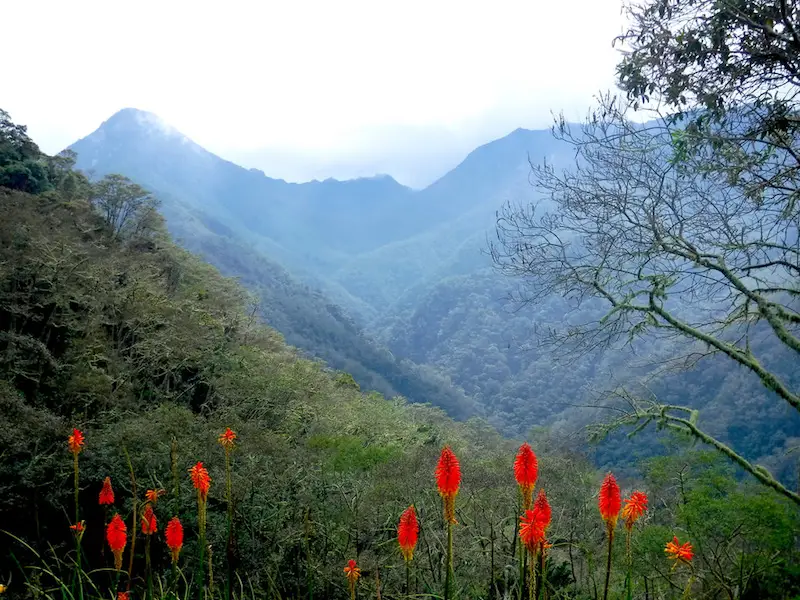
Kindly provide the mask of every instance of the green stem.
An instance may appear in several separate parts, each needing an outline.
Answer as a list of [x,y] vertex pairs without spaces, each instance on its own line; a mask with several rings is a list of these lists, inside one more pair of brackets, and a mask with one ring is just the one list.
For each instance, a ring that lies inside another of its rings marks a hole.
[[410,560],[406,559],[405,561],[406,567],[406,575],[405,592],[407,597],[411,596],[410,595]]
[[[82,573],[82,560],[81,551],[80,532],[75,529],[76,559],[76,573],[79,595],[80,600],[83,600]],[[74,451],[73,455],[74,477],[74,495],[75,517],[75,524],[80,525],[79,508],[79,472],[78,453]]]
[[614,533],[614,531],[609,524],[607,528],[608,534],[608,546],[607,565],[605,582],[604,589],[603,600],[607,600],[610,580],[610,576],[612,564],[612,548]]
[[536,598],[539,599],[540,595],[543,600],[546,596],[545,584],[546,580],[546,572],[545,551],[543,546],[539,553],[539,576],[537,580],[537,589]]
[[534,590],[536,586],[536,575],[534,566],[535,564],[534,557],[532,554],[528,563],[528,594],[529,600],[534,600]]
[[449,600],[452,598],[453,560],[453,546],[452,523],[449,519],[447,525],[447,565],[444,595],[444,600]]
[[198,516],[198,528],[199,532],[198,547],[198,567],[196,576],[196,580],[198,589],[198,600],[204,600],[204,591],[205,587],[204,570],[205,566],[204,562],[205,552],[205,532],[206,528],[205,517],[205,503],[202,497],[200,490],[197,490]]
[[226,583],[225,596],[227,600],[231,600],[232,596],[232,565],[233,543],[233,509],[231,468],[230,457],[230,452],[226,447],[225,451],[226,467],[226,495],[228,523],[228,534],[226,564],[227,562]]
[[146,570],[147,582],[147,600],[153,600],[153,592],[152,575],[150,553],[150,541],[151,535],[147,535],[145,539],[146,539],[145,548]]
[[632,600],[632,563],[631,542],[632,530],[630,527],[627,529],[626,540],[627,573],[626,583],[627,591],[627,600]]

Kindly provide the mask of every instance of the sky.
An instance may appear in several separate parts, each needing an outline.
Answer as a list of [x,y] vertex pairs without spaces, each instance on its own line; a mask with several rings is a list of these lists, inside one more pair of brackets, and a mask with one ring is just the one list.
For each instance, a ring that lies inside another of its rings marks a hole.
[[0,103],[14,121],[28,126],[29,133],[45,152],[55,153],[92,131],[119,109],[133,107],[152,112],[201,145],[227,159],[291,181],[390,174],[403,183],[419,188],[460,161],[469,150],[519,128],[547,128],[555,111],[577,120],[586,114],[596,93],[614,88],[614,67],[620,57],[611,40],[622,31],[621,0],[495,0],[491,2],[436,0],[230,0],[213,2],[173,0],[28,0],[4,3],[0,56],[18,56],[4,74]]

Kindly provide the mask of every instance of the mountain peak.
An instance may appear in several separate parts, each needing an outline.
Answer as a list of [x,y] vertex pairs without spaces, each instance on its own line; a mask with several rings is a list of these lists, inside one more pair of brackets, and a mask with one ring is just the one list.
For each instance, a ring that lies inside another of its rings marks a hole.
[[98,130],[139,130],[151,134],[155,134],[163,136],[184,138],[186,137],[156,114],[151,112],[130,107],[119,110],[101,124]]

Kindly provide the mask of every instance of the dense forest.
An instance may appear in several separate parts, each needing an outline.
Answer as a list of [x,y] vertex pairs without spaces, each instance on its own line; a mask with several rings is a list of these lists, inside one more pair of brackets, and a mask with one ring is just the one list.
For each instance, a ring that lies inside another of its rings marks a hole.
[[[520,498],[512,469],[519,442],[504,438],[481,420],[454,422],[439,409],[361,391],[350,376],[298,355],[275,331],[258,323],[248,292],[169,240],[154,197],[130,180],[112,175],[93,183],[70,168],[74,156],[42,156],[20,127],[3,118],[1,168],[15,176],[0,190],[0,324],[2,328],[0,497],[3,531],[0,546],[4,593],[13,597],[104,596],[117,585],[122,594],[191,596],[205,587],[206,597],[347,597],[349,582],[342,569],[350,559],[358,561],[358,596],[401,597],[404,590],[439,596],[446,580],[448,544],[433,472],[441,447],[448,444],[458,456],[463,477],[456,501],[451,597],[501,597],[521,589],[519,571],[522,548],[516,541]],[[792,532],[800,525],[795,506],[760,486],[742,481],[718,454],[691,450],[685,438],[674,437],[671,456],[643,463],[640,480],[620,480],[626,495],[636,486],[647,490],[650,507],[631,537],[634,559],[628,562],[622,533],[614,542],[611,593],[674,597],[691,588],[711,596],[739,590],[736,597],[783,597],[800,591]],[[537,489],[545,490],[552,512],[546,561],[532,573],[546,597],[595,597],[604,584],[604,524],[595,503],[603,475],[565,441],[542,432],[531,440],[538,456]],[[398,515],[412,503],[420,523],[419,538],[407,581],[395,538]],[[691,568],[670,569],[664,547],[674,534],[692,547]],[[173,516],[182,522],[178,589],[170,574],[170,544],[176,544],[174,526],[160,536]],[[208,468],[210,488],[196,494],[187,470]],[[113,487],[112,513],[97,502],[107,476]],[[118,551],[121,573],[111,569]]]
[[411,190],[386,177],[290,184],[232,164],[208,152],[150,113],[125,108],[62,153],[49,157],[6,111],[0,115],[0,595],[41,600],[358,598],[659,599],[800,598],[800,469],[796,451],[800,438],[800,287],[800,221],[797,87],[800,73],[797,3],[653,0],[625,9],[631,27],[616,41],[626,46],[617,68],[618,93],[600,95],[584,123],[557,117],[552,131],[517,130],[470,153],[461,164],[424,190]]

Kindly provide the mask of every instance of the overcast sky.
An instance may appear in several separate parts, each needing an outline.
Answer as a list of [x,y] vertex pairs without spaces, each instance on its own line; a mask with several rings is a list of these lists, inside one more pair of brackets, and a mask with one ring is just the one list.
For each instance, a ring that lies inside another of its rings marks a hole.
[[229,159],[265,170],[268,175],[295,180],[366,175],[382,170],[411,185],[422,185],[477,144],[505,135],[517,127],[540,128],[550,126],[550,111],[564,110],[569,119],[584,115],[597,91],[611,89],[618,55],[610,43],[621,30],[620,0],[495,0],[490,1],[399,0],[256,0],[252,1],[102,0],[13,0],[4,3],[0,55],[14,60],[5,61],[0,106],[24,125],[46,153],[54,153],[92,131],[116,111],[127,106],[151,111],[206,148]]

